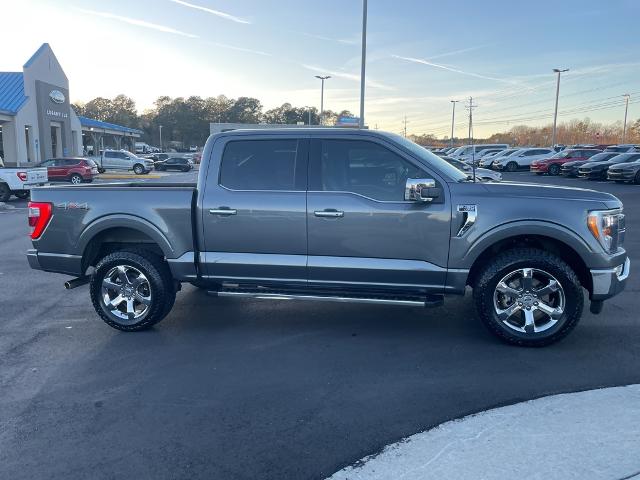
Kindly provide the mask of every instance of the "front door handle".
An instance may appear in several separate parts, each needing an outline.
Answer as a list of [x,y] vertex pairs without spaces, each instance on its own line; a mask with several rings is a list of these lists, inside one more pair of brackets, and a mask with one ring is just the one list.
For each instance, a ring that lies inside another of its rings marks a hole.
[[221,208],[214,209],[210,209],[209,212],[212,215],[228,216],[235,215],[237,214],[237,210],[228,208],[229,207],[219,207]]
[[340,218],[343,217],[345,212],[332,209],[325,209],[327,210],[318,211],[314,211],[314,215],[317,217]]

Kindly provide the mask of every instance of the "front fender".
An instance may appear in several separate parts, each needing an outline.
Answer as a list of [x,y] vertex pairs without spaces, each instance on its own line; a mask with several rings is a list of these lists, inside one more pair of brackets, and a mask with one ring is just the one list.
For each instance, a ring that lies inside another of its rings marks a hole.
[[486,249],[499,242],[506,239],[521,236],[543,236],[564,243],[576,252],[587,266],[592,265],[594,256],[601,256],[605,253],[595,255],[594,251],[579,234],[564,226],[553,222],[524,220],[509,222],[497,226],[475,238],[471,236],[467,238],[453,238],[450,259],[450,268],[469,269],[477,259]]

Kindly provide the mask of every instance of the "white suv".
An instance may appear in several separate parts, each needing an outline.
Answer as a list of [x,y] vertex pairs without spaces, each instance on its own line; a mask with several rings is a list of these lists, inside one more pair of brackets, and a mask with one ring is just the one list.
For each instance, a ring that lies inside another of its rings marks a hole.
[[546,158],[555,153],[554,149],[548,148],[523,148],[507,156],[503,156],[495,159],[492,163],[492,168],[498,170],[505,170],[510,172],[514,172],[520,168],[529,168],[529,167],[533,161]]

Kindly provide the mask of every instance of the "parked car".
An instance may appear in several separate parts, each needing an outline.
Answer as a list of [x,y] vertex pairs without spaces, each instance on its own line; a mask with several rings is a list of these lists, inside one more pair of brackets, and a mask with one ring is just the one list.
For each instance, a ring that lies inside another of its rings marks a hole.
[[81,157],[64,157],[49,159],[39,164],[40,167],[46,167],[48,172],[48,177],[50,181],[68,181],[74,184],[79,184],[85,182],[93,182],[94,176],[98,175],[98,166],[93,160]]
[[48,181],[48,173],[46,168],[29,168],[19,167],[15,168],[3,167],[0,170],[0,202],[7,202],[13,194],[18,198],[23,199],[28,198],[32,187],[45,185]]
[[[624,290],[631,264],[624,247],[625,226],[621,200],[606,192],[515,183],[473,182],[461,171],[402,136],[373,130],[293,129],[236,130],[213,135],[207,140],[198,185],[135,183],[34,189],[29,207],[32,247],[26,254],[31,268],[75,276],[66,283],[69,289],[86,283],[96,313],[111,327],[125,331],[140,331],[160,322],[172,310],[181,282],[192,283],[221,297],[331,301],[426,307],[443,304],[445,294],[463,295],[471,285],[477,314],[491,332],[507,342],[522,346],[544,346],[562,339],[579,323],[586,289],[593,313],[600,313],[604,301]],[[90,209],[64,207],[77,204],[89,204]]]
[[[475,171],[476,178],[480,180],[491,181],[501,181],[503,175],[498,172],[483,168],[477,167]],[[450,164],[462,171],[466,173],[473,179],[473,166],[467,163],[450,157],[445,156],[440,158],[442,158]]]
[[171,157],[171,155],[166,153],[155,153],[144,156],[144,157],[154,161],[154,166],[155,162],[162,161],[166,160]]
[[597,162],[606,161],[618,155],[618,153],[605,151],[597,154],[588,159],[569,161],[563,164],[561,168],[561,175],[569,177],[575,177],[578,175],[578,171],[579,167],[588,162]]
[[622,163],[613,165],[608,168],[607,175],[607,179],[619,183],[627,183],[625,182],[640,184],[640,161],[636,161],[629,163]]
[[592,162],[590,161],[580,166],[578,172],[578,178],[589,179],[606,179],[609,167],[618,164],[634,162],[640,159],[640,153],[621,153],[623,154],[618,154],[608,160],[604,161]]
[[460,147],[453,152],[449,154],[450,157],[458,159],[464,161],[471,161],[472,158],[477,158],[480,153],[485,150],[489,149],[494,150],[499,149],[504,150],[510,147],[508,144],[479,144],[477,145],[469,145]]
[[616,145],[610,146],[604,149],[604,153],[605,152],[628,153],[637,150],[638,146],[634,144],[628,144],[624,145]]
[[193,169],[193,165],[192,162],[185,158],[177,157],[171,157],[167,159],[155,162],[155,169],[159,171],[176,170],[187,172]]
[[530,167],[530,171],[540,175],[547,173],[550,175],[557,175],[560,173],[562,165],[570,161],[588,160],[593,156],[601,152],[601,150],[593,149],[566,149],[557,153],[546,159],[533,161]]
[[546,158],[554,153],[553,149],[549,148],[524,148],[508,156],[496,158],[492,163],[492,168],[498,170],[504,170],[512,172],[522,168],[528,168],[531,164],[534,161]]
[[154,164],[153,160],[143,158],[136,155],[125,150],[105,150],[101,155],[98,161],[99,171],[103,172],[107,170],[132,170],[136,175],[148,174],[153,168]]
[[492,168],[492,163],[500,158],[508,156],[514,154],[522,148],[518,147],[512,147],[514,148],[509,148],[501,151],[492,155],[487,158],[481,159],[478,165],[483,168]]

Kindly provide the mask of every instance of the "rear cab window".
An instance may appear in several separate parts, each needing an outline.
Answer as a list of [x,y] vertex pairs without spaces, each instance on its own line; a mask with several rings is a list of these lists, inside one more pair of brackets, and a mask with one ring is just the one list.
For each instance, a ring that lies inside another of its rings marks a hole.
[[306,191],[306,139],[265,139],[263,140],[231,140],[225,146],[220,167],[219,184],[224,187],[233,190],[262,191]]

